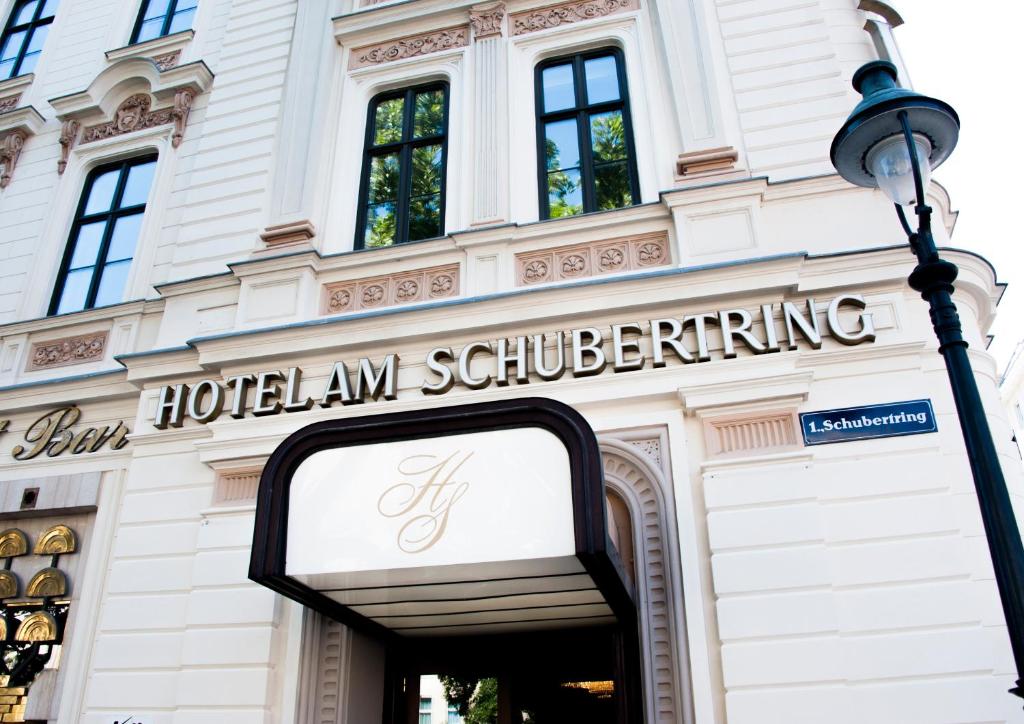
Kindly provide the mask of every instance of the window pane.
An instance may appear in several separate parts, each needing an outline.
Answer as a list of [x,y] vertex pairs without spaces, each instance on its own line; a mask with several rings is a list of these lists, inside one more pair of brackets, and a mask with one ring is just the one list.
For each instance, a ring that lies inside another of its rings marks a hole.
[[420,713],[418,720],[419,724],[431,724],[431,715],[428,713]]
[[71,270],[92,266],[96,263],[99,248],[106,225],[105,220],[82,225],[74,242],[74,250],[69,266]]
[[106,172],[95,178],[91,186],[87,203],[83,214],[87,215],[109,210],[113,201],[113,197],[120,172],[117,168]]
[[132,259],[138,238],[143,214],[139,213],[118,219],[115,224],[106,258],[106,262],[111,262]]
[[13,70],[15,61],[12,59],[10,60],[0,61],[0,80],[4,80],[10,77]]
[[66,276],[60,302],[57,309],[57,314],[65,313],[84,309],[89,286],[92,278],[93,268],[84,269],[70,272]]
[[593,115],[590,120],[591,132],[591,140],[594,163],[625,159],[627,155],[625,131],[621,111]]
[[157,19],[145,21],[141,26],[135,42],[143,42],[160,36],[163,23],[163,18],[157,18]]
[[170,0],[148,0],[148,2],[143,16],[144,20],[161,19],[167,14]]
[[375,203],[387,201],[396,201],[398,197],[399,179],[399,157],[397,153],[393,153],[372,158],[371,163],[369,184],[368,203]]
[[171,34],[191,29],[195,12],[194,8],[179,12],[175,12],[168,30],[168,34]]
[[4,43],[3,48],[0,52],[0,59],[7,60],[14,58],[19,54],[26,32],[27,31],[21,31],[9,35]]
[[396,221],[396,207],[393,202],[370,205],[367,210],[367,216],[364,234],[364,246],[369,247],[389,246],[395,242]]
[[38,0],[33,0],[24,4],[18,12],[12,25],[12,26],[16,26],[28,23],[33,19],[38,2]]
[[575,101],[572,64],[565,64],[545,68],[542,72],[542,87],[544,111],[548,112],[575,107]]
[[21,65],[19,68],[19,75],[24,75],[33,72],[38,61],[39,56],[39,52],[27,54],[23,57]]
[[444,93],[441,89],[417,94],[415,99],[414,120],[414,137],[419,138],[440,135],[444,133]]
[[614,56],[606,56],[587,60],[584,64],[586,80],[587,98],[589,104],[618,100],[620,96],[616,60]]
[[546,167],[548,171],[579,166],[580,157],[576,118],[545,124],[545,145]]
[[32,34],[27,49],[27,53],[37,53],[41,51],[45,43],[46,38],[48,34],[50,26],[48,25],[44,25],[36,28]]
[[40,15],[40,19],[52,18],[56,13],[57,8],[59,4],[59,0],[46,0],[44,7]]
[[124,207],[142,204],[146,203],[156,166],[156,160],[139,165],[131,167],[128,173],[128,177],[119,207]]
[[577,169],[564,170],[548,173],[548,188],[550,219],[579,214],[583,212],[583,204],[580,173]]
[[196,8],[198,4],[198,0],[178,0],[175,10],[179,12],[184,10]]
[[439,144],[412,149],[412,195],[415,196],[439,193],[441,189],[442,171],[442,146]]
[[412,241],[437,237],[442,234],[440,226],[440,194],[411,198],[409,212],[409,240]]
[[620,208],[631,205],[632,200],[627,163],[625,161],[596,167],[594,171],[597,207],[601,210]]
[[131,260],[126,260],[107,265],[103,269],[100,284],[93,307],[99,307],[122,302],[125,285],[130,268]]
[[396,142],[402,140],[402,133],[404,106],[404,98],[397,98],[380,102],[375,110],[374,145]]

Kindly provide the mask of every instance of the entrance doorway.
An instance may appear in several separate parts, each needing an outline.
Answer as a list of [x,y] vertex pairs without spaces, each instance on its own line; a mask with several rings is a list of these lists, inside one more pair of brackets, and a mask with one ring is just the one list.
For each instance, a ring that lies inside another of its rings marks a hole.
[[420,639],[393,645],[388,651],[384,724],[437,724],[438,718],[428,715],[437,692],[426,692],[420,684],[428,674],[437,676],[448,685],[448,693],[457,692],[447,701],[445,721],[462,722],[468,713],[471,720],[501,724],[563,724],[570,721],[591,724],[639,724],[643,721],[639,695],[639,655],[636,635],[628,635],[624,626],[587,627],[487,636],[466,636]]

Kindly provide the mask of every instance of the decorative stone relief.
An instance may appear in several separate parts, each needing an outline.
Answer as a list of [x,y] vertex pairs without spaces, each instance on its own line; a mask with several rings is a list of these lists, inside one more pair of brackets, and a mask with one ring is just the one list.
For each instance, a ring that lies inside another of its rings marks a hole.
[[639,0],[575,0],[573,1],[517,13],[511,15],[512,35],[519,35],[610,15],[616,13],[639,9]]
[[709,457],[734,457],[790,450],[799,446],[799,430],[796,409],[785,409],[735,415],[727,415],[703,418],[705,437]]
[[5,113],[16,109],[21,96],[21,93],[13,95],[7,96],[0,98],[0,113]]
[[647,456],[658,467],[662,466],[661,449],[661,443],[659,438],[651,438],[650,439],[628,440],[629,444]]
[[7,132],[0,140],[0,165],[2,169],[0,173],[0,189],[5,188],[9,185],[27,137],[24,131],[18,129]]
[[670,262],[667,233],[655,232],[649,234],[592,242],[588,244],[559,247],[554,249],[516,254],[517,286],[588,277],[602,274],[629,271],[666,265]]
[[181,53],[180,49],[175,51],[155,56],[152,59],[159,69],[159,70],[164,71],[177,66],[180,58]]
[[80,335],[33,343],[29,355],[26,370],[33,371],[96,361],[104,357],[108,336],[107,330]]
[[262,467],[249,467],[236,469],[218,471],[215,481],[213,504],[224,505],[237,504],[254,501],[257,493],[260,478],[262,471]]
[[325,285],[323,313],[332,314],[398,305],[457,296],[459,292],[459,264],[454,264],[377,277],[353,280]]
[[503,30],[503,23],[506,9],[504,3],[500,3],[476,6],[470,9],[470,23],[472,28],[474,41],[501,35]]
[[58,161],[58,173],[63,174],[66,168],[70,153],[76,143],[81,125],[77,120],[65,120],[62,124],[59,142],[61,149],[61,155]]
[[173,123],[175,128],[172,137],[172,146],[176,148],[180,145],[195,94],[187,88],[176,92],[173,106],[151,111],[152,100],[149,94],[143,93],[130,96],[118,107],[112,120],[105,123],[87,127],[83,132],[81,142],[88,143],[140,130]]
[[425,55],[468,45],[469,25],[439,30],[372,45],[356,48],[351,51],[350,70]]

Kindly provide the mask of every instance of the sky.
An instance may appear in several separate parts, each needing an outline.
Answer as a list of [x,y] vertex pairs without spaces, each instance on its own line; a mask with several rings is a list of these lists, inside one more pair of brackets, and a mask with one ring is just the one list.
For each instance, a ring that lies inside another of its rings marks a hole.
[[961,118],[961,133],[958,146],[948,161],[936,171],[933,177],[949,191],[954,209],[960,211],[953,237],[953,245],[982,254],[995,266],[999,280],[1009,284],[991,332],[996,337],[990,348],[1002,371],[1019,340],[1024,339],[1024,213],[1024,196],[1017,185],[1024,167],[1024,118],[1020,79],[1024,64],[1024,38],[1019,31],[1024,24],[1024,4],[1018,0],[984,0],[972,3],[961,0],[888,0],[906,22],[894,32],[915,91],[950,102]]

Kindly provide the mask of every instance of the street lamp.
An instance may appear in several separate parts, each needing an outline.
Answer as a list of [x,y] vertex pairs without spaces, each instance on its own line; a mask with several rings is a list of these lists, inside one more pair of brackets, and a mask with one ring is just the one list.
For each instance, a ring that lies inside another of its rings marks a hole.
[[[879,188],[893,201],[918,263],[909,278],[910,286],[929,302],[931,318],[946,365],[972,471],[1018,674],[1017,686],[1009,691],[1024,699],[1024,550],[1009,496],[968,356],[952,294],[958,267],[940,258],[931,231],[931,210],[924,197],[931,171],[945,160],[956,146],[959,130],[959,117],[950,105],[897,86],[897,67],[883,60],[863,65],[853,76],[853,87],[864,96],[833,139],[830,160],[843,178],[859,186]],[[904,208],[912,206],[917,219],[916,231],[910,226]]]

